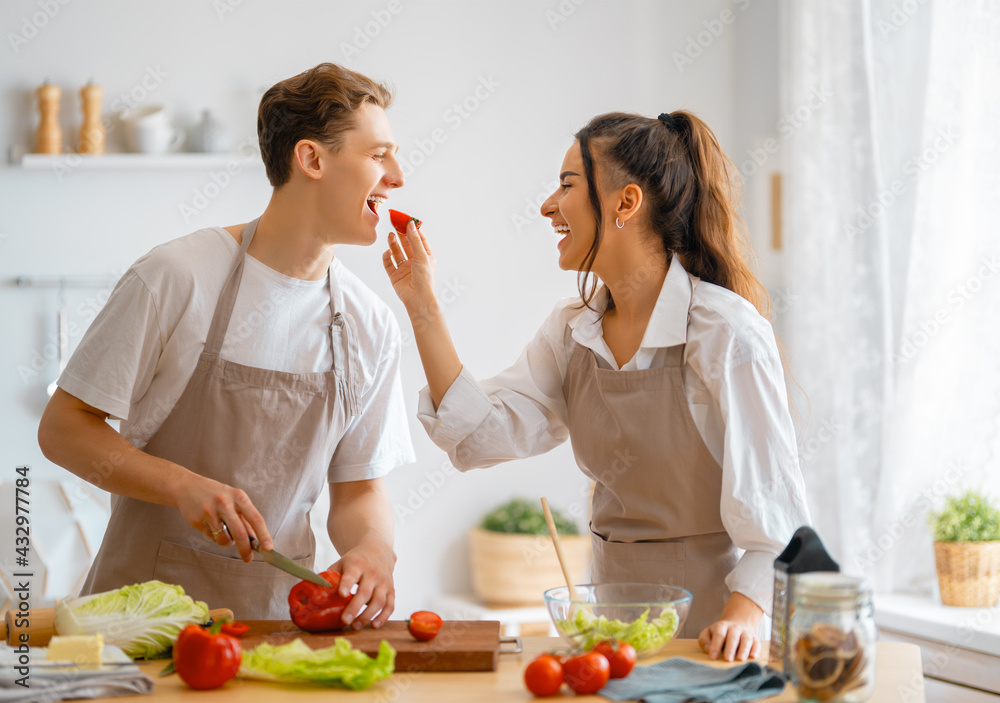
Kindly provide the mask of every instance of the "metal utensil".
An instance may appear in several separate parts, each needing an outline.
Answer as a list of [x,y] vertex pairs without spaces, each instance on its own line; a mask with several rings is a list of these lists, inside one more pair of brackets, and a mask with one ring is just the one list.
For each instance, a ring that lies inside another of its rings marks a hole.
[[57,380],[64,370],[68,361],[68,311],[63,305],[58,312],[58,376],[47,386],[47,393],[49,397],[53,396],[58,386]]
[[317,585],[329,588],[331,584],[316,573],[274,550],[267,551],[260,548],[260,542],[251,536],[250,541],[251,548],[260,554],[263,561],[300,579],[308,581]]

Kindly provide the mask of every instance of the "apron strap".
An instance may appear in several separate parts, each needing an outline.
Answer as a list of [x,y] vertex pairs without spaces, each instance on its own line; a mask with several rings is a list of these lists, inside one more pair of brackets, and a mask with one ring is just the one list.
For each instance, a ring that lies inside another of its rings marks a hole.
[[[342,378],[345,385],[348,412],[353,416],[360,415],[360,399],[362,387],[357,326],[352,315],[339,311],[343,308],[342,294],[333,275],[332,262],[328,275],[333,321],[331,327],[331,349],[334,359],[334,369],[337,375]],[[220,355],[244,271],[246,254],[254,235],[259,221],[259,217],[245,225],[241,233],[241,247],[229,276],[224,286],[215,309],[203,353]],[[341,328],[340,339],[344,347],[340,350],[336,349],[336,339],[332,332],[334,326]]]
[[341,328],[341,339],[343,340],[344,352],[339,358],[334,350],[336,376],[344,378],[346,389],[347,410],[352,417],[360,414],[361,378],[359,358],[360,354],[356,324],[352,315],[341,312],[335,312],[333,325]]
[[[333,261],[328,272],[333,321],[331,325],[331,348],[334,359],[334,370],[339,379],[343,379],[346,389],[347,411],[352,417],[360,414],[360,400],[362,389],[359,342],[356,322],[351,314],[344,312],[343,296],[333,271]],[[342,349],[338,350],[336,346],[337,336],[332,334],[333,327],[339,328],[341,332],[339,338],[342,342]]]
[[203,353],[219,356],[231,317],[243,274],[245,262],[245,255],[252,240],[260,217],[258,217],[245,225],[241,233],[241,249],[237,256],[230,274],[224,286],[215,309]]
[[686,344],[680,344],[665,348],[663,356],[664,361],[663,366],[666,367],[684,367]]

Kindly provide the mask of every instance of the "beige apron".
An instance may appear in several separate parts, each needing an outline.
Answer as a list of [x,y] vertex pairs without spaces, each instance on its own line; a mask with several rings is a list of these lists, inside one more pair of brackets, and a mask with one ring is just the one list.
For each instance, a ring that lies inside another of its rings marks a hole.
[[[331,372],[290,373],[247,366],[222,359],[220,353],[241,282],[246,254],[258,223],[256,219],[244,226],[240,251],[218,301],[199,363],[176,405],[143,450],[218,481],[244,490],[265,519],[276,549],[312,569],[315,544],[308,513],[326,486],[329,463],[351,417],[358,413],[361,378],[356,326],[352,316],[343,312],[343,299],[332,273],[328,275],[331,299],[331,347],[334,363]],[[241,561],[235,545],[221,546],[187,524],[175,508],[114,495],[109,526],[81,593],[100,592],[151,579],[182,585],[188,594],[215,607],[230,607],[240,619],[288,619],[287,593],[297,579],[261,561],[258,554],[250,564]]]
[[668,348],[664,367],[629,371],[598,367],[596,354],[578,343],[569,363],[564,389],[568,410],[568,428],[576,460],[584,473],[596,482],[592,509],[593,582],[646,582],[681,586],[694,593],[691,611],[679,636],[696,638],[702,629],[718,620],[730,594],[724,579],[738,562],[738,553],[722,523],[720,513],[722,470],[706,447],[689,411],[683,383],[683,344]]

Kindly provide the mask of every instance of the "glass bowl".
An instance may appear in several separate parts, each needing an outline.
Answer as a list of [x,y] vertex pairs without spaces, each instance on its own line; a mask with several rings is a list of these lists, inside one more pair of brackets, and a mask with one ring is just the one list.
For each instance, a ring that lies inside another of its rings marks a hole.
[[683,626],[690,609],[693,596],[689,590],[669,585],[634,583],[575,584],[575,596],[571,602],[567,586],[553,588],[544,592],[544,599],[550,616],[561,638],[576,650],[587,651],[600,641],[613,638],[628,642],[635,648],[639,658],[651,657],[661,651]]

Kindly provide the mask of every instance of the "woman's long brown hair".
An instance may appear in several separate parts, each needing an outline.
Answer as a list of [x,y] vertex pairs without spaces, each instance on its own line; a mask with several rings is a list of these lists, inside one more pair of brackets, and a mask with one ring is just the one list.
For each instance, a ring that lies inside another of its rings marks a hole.
[[764,317],[768,317],[769,302],[766,290],[751,270],[752,252],[749,247],[746,227],[738,211],[740,199],[739,177],[733,164],[722,150],[714,134],[704,122],[689,112],[678,110],[660,119],[625,113],[609,113],[595,117],[575,135],[580,145],[590,200],[597,220],[595,239],[584,260],[578,283],[583,303],[588,306],[596,290],[596,284],[588,285],[592,266],[601,241],[602,212],[595,173],[595,154],[601,167],[602,183],[616,188],[633,182],[643,190],[649,227],[659,238],[667,255],[675,254],[687,271],[706,281],[731,290],[750,302]]

